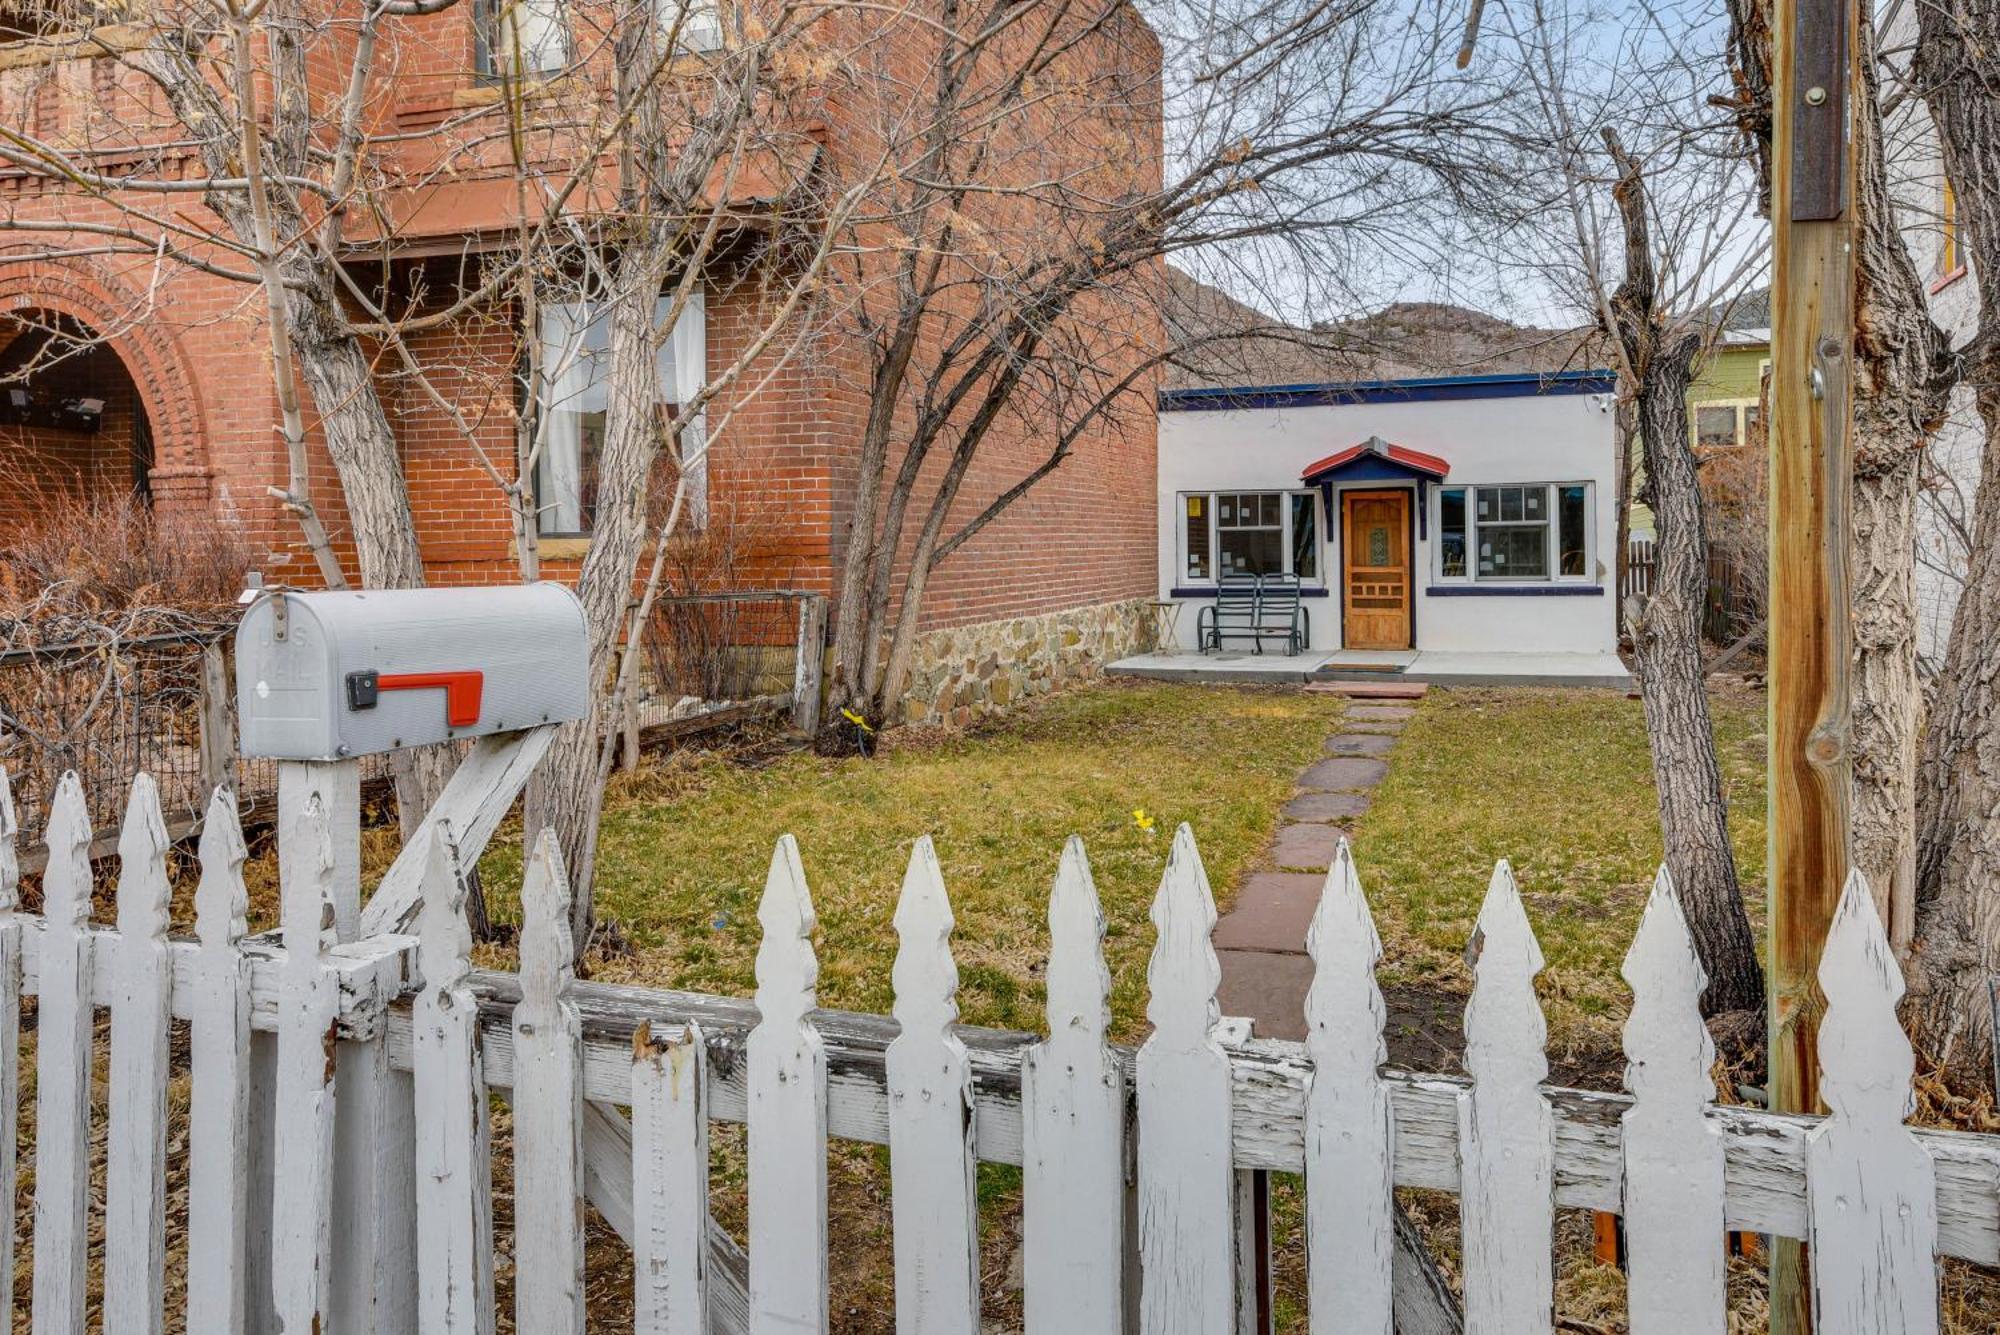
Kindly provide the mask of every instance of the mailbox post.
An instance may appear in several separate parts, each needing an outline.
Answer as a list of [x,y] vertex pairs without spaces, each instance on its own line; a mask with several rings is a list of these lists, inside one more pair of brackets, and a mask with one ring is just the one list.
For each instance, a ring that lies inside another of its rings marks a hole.
[[[359,801],[362,760],[399,749],[474,741],[474,749],[437,803],[437,810],[503,812],[518,792],[556,725],[584,716],[589,705],[588,649],[582,609],[574,594],[558,584],[465,589],[313,592],[273,590],[251,601],[235,636],[240,753],[278,760],[278,851],[283,885],[308,887],[320,849],[299,846],[298,820],[315,798],[328,819],[333,847],[334,926],[341,943],[397,927],[407,910],[382,915],[389,923],[364,923],[359,893]],[[389,1070],[384,1045],[339,1042],[336,1049],[331,1316],[332,1335],[401,1335],[415,1326],[414,1091],[409,1074]],[[257,1219],[270,1219],[276,1047],[273,1034],[253,1034],[250,1183]],[[272,1330],[270,1230],[254,1226],[247,1275],[251,1330]],[[422,855],[426,836],[409,843],[377,895],[389,894],[410,854]],[[485,823],[457,821],[483,844],[497,816]]]

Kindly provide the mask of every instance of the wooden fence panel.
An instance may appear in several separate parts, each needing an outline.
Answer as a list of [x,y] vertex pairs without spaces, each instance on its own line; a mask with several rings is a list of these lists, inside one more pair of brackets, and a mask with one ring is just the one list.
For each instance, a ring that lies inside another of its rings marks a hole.
[[276,1052],[272,1216],[272,1285],[277,1319],[285,1333],[327,1328],[331,1307],[331,1214],[336,1086],[332,1058],[339,991],[325,954],[332,940],[335,861],[330,812],[314,794],[279,829],[281,865],[287,874],[281,887],[281,918],[285,957]]
[[240,947],[247,930],[248,895],[241,871],[247,855],[233,793],[218,788],[210,802],[199,848],[201,874],[196,890],[196,933],[200,943],[191,986],[187,1329],[239,1335],[245,1330],[244,1268],[248,1214],[248,1175],[244,1152],[248,1121],[250,1014],[248,971]]
[[522,889],[523,922],[520,940],[521,1000],[513,1011],[516,1325],[521,1332],[580,1335],[584,1328],[584,1238],[579,1187],[582,1171],[581,1025],[568,993],[573,980],[570,896],[561,853],[552,829],[544,826],[527,868]]
[[416,1152],[419,1265],[419,1328],[427,1335],[486,1335],[494,1329],[489,1119],[482,1065],[477,997],[466,984],[471,938],[465,915],[467,890],[450,823],[432,826],[426,874],[421,887],[419,962],[424,984],[412,1007],[412,1055],[418,1116]]
[[1553,1329],[1554,1120],[1539,1085],[1547,1077],[1545,1022],[1532,984],[1544,961],[1527,919],[1509,864],[1503,860],[1495,868],[1476,928],[1474,984],[1466,1015],[1466,1066],[1473,1080],[1470,1091],[1459,1096],[1462,1236],[1467,1335],[1532,1335]]
[[0,1202],[4,1202],[4,1229],[0,1229],[0,1331],[14,1331],[14,1277],[16,1256],[17,1138],[19,1131],[19,1049],[23,919],[19,911],[19,824],[14,806],[10,778],[5,768],[0,766]]
[[1807,1135],[1806,1167],[1815,1328],[1819,1335],[1933,1335],[1939,1330],[1936,1181],[1932,1160],[1904,1124],[1913,1109],[1913,1051],[1895,1013],[1904,983],[1864,876],[1850,872],[1819,964],[1818,977],[1828,1005],[1819,1032],[1821,1095],[1831,1114]]
[[1141,1326],[1144,1335],[1208,1335],[1235,1328],[1236,1298],[1234,1270],[1231,1067],[1217,1036],[1220,965],[1210,938],[1218,916],[1191,829],[1180,825],[1151,915],[1159,937],[1148,967],[1148,1017],[1155,1028],[1137,1054],[1139,1238],[1142,1261]]
[[751,1335],[826,1335],[828,1328],[827,1220],[827,1074],[824,1047],[810,1013],[815,1009],[818,965],[811,940],[816,921],[795,840],[788,834],[778,840],[758,914],[762,937],[756,961],[756,1006],[761,1017],[747,1041],[749,1273]]
[[900,1335],[978,1335],[979,1317],[975,1128],[968,1053],[951,1028],[957,1018],[957,970],[948,945],[954,921],[930,837],[922,836],[914,846],[894,918],[900,945],[893,965],[894,1015],[901,1029],[886,1051],[897,1330]]
[[708,1271],[710,1225],[708,1205],[709,1146],[705,1084],[707,1077],[705,1041],[698,1026],[689,1026],[680,1036],[655,1038],[649,1026],[643,1026],[634,1036],[632,1080],[633,1252],[635,1283],[635,1335],[711,1335]]
[[1125,1244],[1125,1098],[1122,1072],[1106,1044],[1111,978],[1101,953],[1105,923],[1081,838],[1071,837],[1064,849],[1049,905],[1050,949],[1046,976],[1048,1037],[1028,1050],[1022,1060],[1024,1315],[1027,1335],[1064,1335],[1076,1331],[1118,1332],[1123,1324]]
[[133,782],[121,834],[116,947],[110,963],[114,992],[111,1006],[103,1310],[106,1330],[143,1335],[162,1330],[164,1316],[166,1133],[172,964],[166,940],[172,894],[166,866],[168,840],[157,787],[151,777],[141,773]]
[[1346,839],[1341,839],[1306,938],[1316,971],[1306,999],[1307,1049],[1314,1065],[1306,1087],[1304,1119],[1308,1280],[1311,1328],[1316,1334],[1393,1335],[1392,1260],[1394,1251],[1393,1128],[1388,1091],[1378,1072],[1385,1059],[1386,1006],[1374,975],[1383,950]]
[[1698,1006],[1707,982],[1668,870],[1663,864],[1621,972],[1635,997],[1624,1031],[1628,1087],[1635,1101],[1622,1117],[1623,1205],[1628,1261],[1628,1309],[1632,1335],[1722,1335],[1726,1328],[1725,1201],[1725,1150],[1718,1127],[1706,1116],[1715,1091],[1710,1073],[1716,1053]]
[[89,852],[92,836],[81,782],[72,770],[59,781],[45,827],[48,855],[43,877],[43,930],[39,947],[34,1233],[32,1297],[34,1335],[84,1335],[89,1234],[88,1203],[93,1023],[93,960],[88,925],[92,885]]

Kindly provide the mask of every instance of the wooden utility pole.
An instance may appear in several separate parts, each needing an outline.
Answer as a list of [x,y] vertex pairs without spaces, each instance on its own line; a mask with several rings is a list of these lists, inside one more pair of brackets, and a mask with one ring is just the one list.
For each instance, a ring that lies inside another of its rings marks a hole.
[[[1817,1033],[1823,1002],[1814,975],[1849,866],[1851,631],[1848,582],[1852,409],[1851,365],[1854,264],[1852,114],[1855,109],[1859,0],[1775,0],[1773,17],[1772,104],[1773,343],[1770,516],[1769,828],[1770,1107],[1808,1113],[1818,1110]],[[1806,1251],[1796,1240],[1773,1240],[1770,1329],[1774,1335],[1800,1335],[1812,1329]]]

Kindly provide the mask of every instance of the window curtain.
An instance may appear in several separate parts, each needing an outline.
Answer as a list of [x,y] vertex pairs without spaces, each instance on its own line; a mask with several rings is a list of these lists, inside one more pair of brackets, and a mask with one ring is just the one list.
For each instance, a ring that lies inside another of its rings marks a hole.
[[547,534],[576,534],[585,531],[583,487],[584,428],[601,362],[591,342],[604,343],[603,320],[592,318],[592,307],[586,303],[550,303],[541,309],[542,370],[546,391],[539,470],[540,532]]
[[[671,383],[662,384],[662,391],[674,404],[686,405],[696,398],[706,384],[706,321],[704,288],[698,284],[691,289],[681,315],[670,336]],[[697,527],[706,523],[708,497],[707,436],[704,410],[696,413],[683,427],[680,442],[683,476],[686,482],[687,516]]]

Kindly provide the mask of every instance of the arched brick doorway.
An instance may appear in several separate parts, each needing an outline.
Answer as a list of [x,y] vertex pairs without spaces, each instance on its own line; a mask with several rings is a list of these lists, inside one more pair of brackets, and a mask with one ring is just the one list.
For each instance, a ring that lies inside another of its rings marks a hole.
[[110,500],[129,496],[150,505],[157,457],[149,418],[133,378],[115,352],[75,321],[50,312],[17,312],[0,329],[0,515],[4,522],[28,521],[57,493]]
[[11,518],[32,503],[37,490],[56,485],[97,495],[135,494],[171,510],[208,507],[210,467],[201,426],[203,412],[175,339],[160,315],[81,262],[46,262],[9,268],[0,279],[0,519]]

